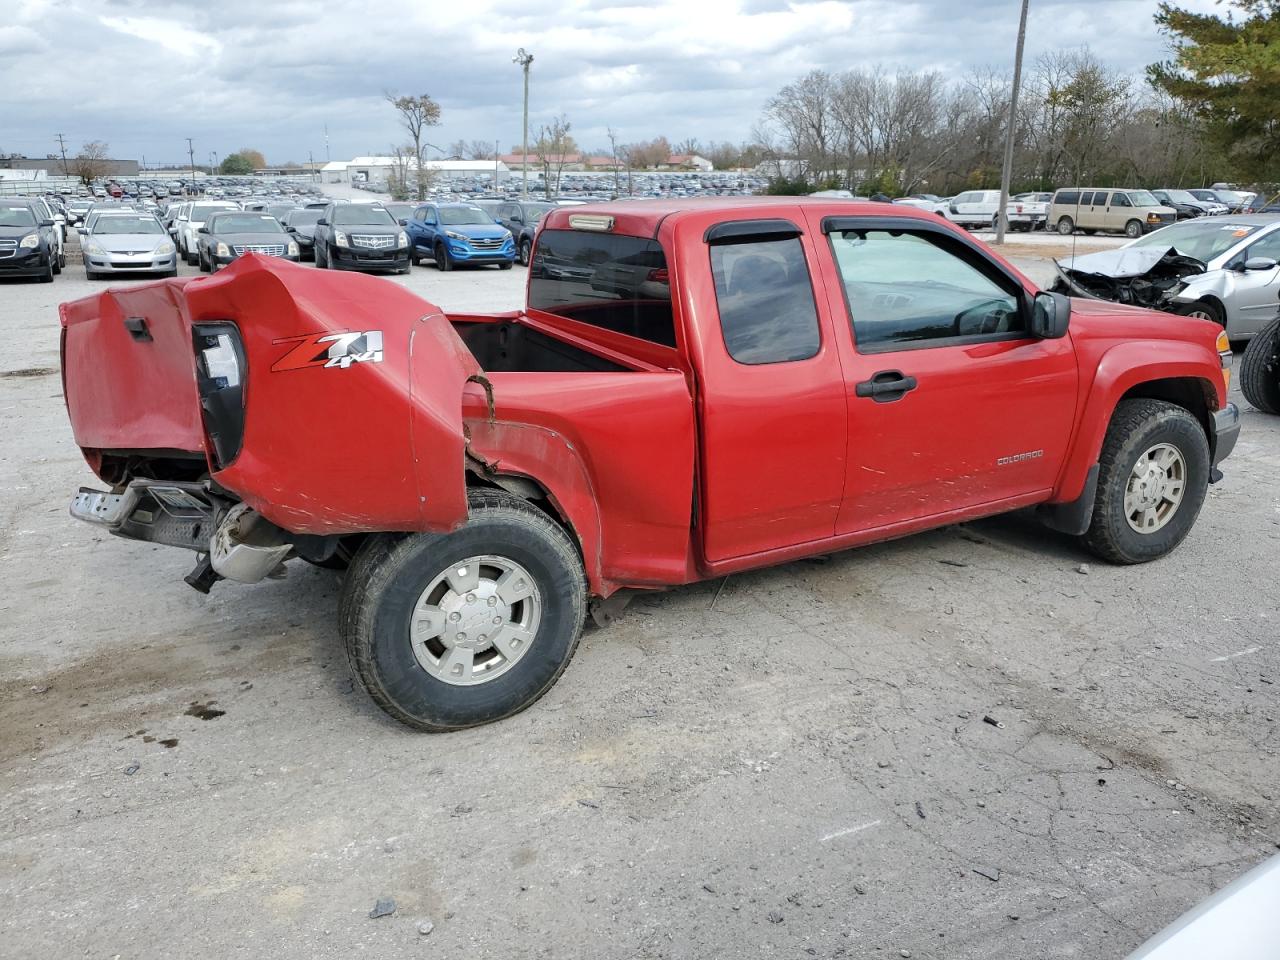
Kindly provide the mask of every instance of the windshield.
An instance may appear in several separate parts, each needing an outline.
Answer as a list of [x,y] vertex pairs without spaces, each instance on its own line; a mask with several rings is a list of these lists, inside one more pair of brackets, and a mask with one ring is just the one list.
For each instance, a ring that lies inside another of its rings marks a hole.
[[333,224],[339,226],[362,225],[393,226],[397,225],[395,219],[382,207],[363,204],[346,204],[335,207],[332,219]]
[[10,207],[0,207],[0,226],[19,227],[28,227],[36,225],[36,219],[30,208],[23,206],[12,206]]
[[1161,206],[1161,204],[1150,191],[1141,190],[1128,192],[1128,196],[1134,206],[1139,207]]
[[472,206],[459,207],[441,206],[439,210],[440,224],[445,225],[493,225],[493,218],[479,208]]
[[289,223],[294,226],[303,225],[314,225],[320,217],[322,211],[318,209],[308,209],[304,210],[295,210],[288,214]]
[[1133,242],[1131,247],[1172,247],[1185,256],[1189,256],[1206,263],[1220,256],[1241,241],[1260,229],[1260,225],[1243,223],[1223,223],[1221,218],[1212,218],[1205,220],[1199,219],[1170,225]]
[[194,205],[188,219],[204,223],[212,214],[229,209],[225,206],[199,205]]
[[1180,203],[1196,203],[1198,199],[1191,195],[1188,191],[1182,190],[1169,190],[1164,192],[1170,201]]
[[1231,204],[1238,203],[1243,199],[1243,195],[1236,191],[1224,190],[1213,191],[1220,200],[1226,203]]
[[209,223],[210,232],[225,234],[242,233],[282,233],[283,229],[276,219],[267,214],[255,213],[225,213],[216,215]]
[[99,218],[91,232],[98,235],[119,234],[165,234],[166,230],[152,217],[104,216]]
[[555,208],[555,204],[525,204],[524,206],[526,223],[538,223],[546,213]]
[[407,219],[412,215],[413,207],[410,203],[385,203],[382,205],[395,219]]

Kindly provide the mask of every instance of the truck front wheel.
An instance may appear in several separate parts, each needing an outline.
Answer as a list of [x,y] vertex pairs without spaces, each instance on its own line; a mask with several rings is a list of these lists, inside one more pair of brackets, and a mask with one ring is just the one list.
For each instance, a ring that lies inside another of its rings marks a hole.
[[1116,564],[1134,564],[1157,559],[1172,551],[1188,534],[1197,517],[1206,494],[1210,468],[1208,443],[1203,427],[1189,411],[1172,403],[1149,399],[1131,399],[1119,403],[1107,432],[1100,458],[1098,484],[1090,528],[1082,537],[1085,547],[1100,557]]
[[586,588],[583,567],[574,544],[559,525],[527,502],[498,491],[476,490],[469,495],[469,521],[450,534],[389,535],[370,538],[355,557],[344,584],[340,608],[340,628],[355,675],[378,706],[398,721],[422,731],[442,732],[500,720],[528,707],[545,693],[565,670],[576,648],[586,612]]

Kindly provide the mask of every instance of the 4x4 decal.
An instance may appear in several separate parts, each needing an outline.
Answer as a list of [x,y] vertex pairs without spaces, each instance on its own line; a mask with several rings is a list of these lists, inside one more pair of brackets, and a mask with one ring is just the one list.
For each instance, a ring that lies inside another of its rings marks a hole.
[[383,333],[379,330],[372,331],[328,333],[274,340],[274,344],[291,343],[295,345],[271,367],[271,372],[279,372],[316,367],[345,369],[355,363],[370,362],[375,363],[383,361]]

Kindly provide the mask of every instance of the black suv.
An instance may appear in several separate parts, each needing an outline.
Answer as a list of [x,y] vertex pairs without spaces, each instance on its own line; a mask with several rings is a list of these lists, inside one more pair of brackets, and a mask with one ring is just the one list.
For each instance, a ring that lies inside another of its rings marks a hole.
[[403,221],[398,221],[380,204],[330,202],[314,229],[314,254],[316,266],[323,269],[384,270],[406,273],[410,271],[410,243]]
[[0,277],[9,276],[34,278],[41,282],[52,282],[55,274],[61,272],[57,251],[56,227],[54,221],[44,217],[43,209],[38,210],[32,203],[23,199],[0,199]]
[[510,231],[516,242],[518,258],[520,263],[525,266],[529,265],[533,242],[538,222],[547,211],[555,209],[556,204],[544,201],[513,201],[500,204],[493,214],[496,220]]

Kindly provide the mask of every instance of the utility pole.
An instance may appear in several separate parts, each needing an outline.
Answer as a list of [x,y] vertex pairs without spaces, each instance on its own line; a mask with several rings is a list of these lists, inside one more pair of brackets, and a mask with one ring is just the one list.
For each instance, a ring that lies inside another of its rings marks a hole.
[[326,122],[324,126],[326,164],[331,161],[330,153],[329,134]]
[[314,182],[316,178],[316,173],[314,165],[314,161],[313,152],[309,150],[308,155],[309,160],[308,165],[312,181]]
[[59,132],[56,136],[59,142],[64,171],[64,177],[69,177],[68,161],[67,160],[64,135]]
[[500,140],[495,140],[494,173],[494,194],[499,193],[499,178],[500,156],[501,143]]
[[1016,131],[1017,111],[1029,0],[1022,0],[1019,26],[1016,47],[1014,71],[1011,90],[1001,182],[999,205],[997,215],[996,244],[1003,244],[1008,221],[1007,208],[1013,161]]
[[210,170],[211,174],[215,172],[218,165],[217,156],[217,151],[210,151]]
[[526,52],[523,47],[519,49],[512,62],[520,65],[523,70],[524,89],[523,98],[523,133],[522,174],[523,178],[521,196],[523,201],[528,199],[528,111],[530,66],[533,61],[533,55]]
[[189,153],[189,157],[193,186],[196,175],[194,160],[194,152],[192,138],[186,138],[188,143]]

